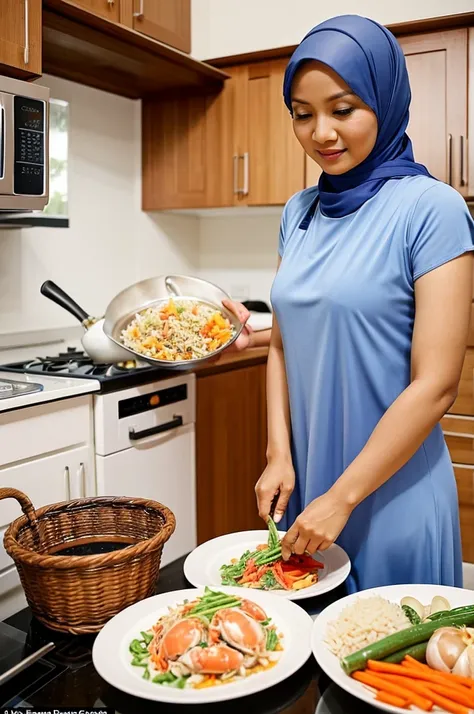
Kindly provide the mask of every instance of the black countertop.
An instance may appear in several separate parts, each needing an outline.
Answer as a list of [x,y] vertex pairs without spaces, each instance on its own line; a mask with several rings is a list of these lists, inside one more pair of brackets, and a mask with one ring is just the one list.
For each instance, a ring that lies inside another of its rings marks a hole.
[[[312,656],[298,672],[274,687],[253,695],[231,701],[202,705],[173,705],[142,700],[123,693],[106,683],[97,673],[92,663],[91,652],[94,636],[68,636],[48,630],[32,617],[29,609],[25,608],[6,620],[6,624],[26,632],[26,641],[29,646],[36,648],[50,641],[55,642],[57,648],[43,658],[51,667],[52,673],[45,677],[44,682],[31,685],[32,673],[17,676],[0,689],[0,705],[31,706],[34,710],[49,707],[65,708],[70,707],[111,707],[118,714],[153,714],[165,712],[171,714],[216,714],[224,711],[228,714],[356,714],[374,714],[374,709],[347,695],[328,681]],[[183,573],[184,556],[161,569],[156,592],[162,593],[191,587]],[[343,585],[326,595],[297,602],[312,615],[320,611],[330,603],[346,594]],[[27,685],[23,689],[26,677]]]

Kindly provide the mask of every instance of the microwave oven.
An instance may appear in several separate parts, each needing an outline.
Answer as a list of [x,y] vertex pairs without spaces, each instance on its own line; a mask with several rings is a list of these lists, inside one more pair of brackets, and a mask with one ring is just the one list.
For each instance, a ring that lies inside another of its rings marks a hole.
[[37,84],[0,76],[0,212],[40,211],[47,205],[49,197],[49,88]]

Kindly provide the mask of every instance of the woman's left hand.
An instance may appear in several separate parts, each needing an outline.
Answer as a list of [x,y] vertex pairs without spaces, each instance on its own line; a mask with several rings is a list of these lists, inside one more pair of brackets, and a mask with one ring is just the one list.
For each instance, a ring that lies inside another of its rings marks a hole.
[[312,554],[316,552],[326,550],[337,538],[346,524],[353,509],[329,491],[312,501],[297,518],[285,535],[281,542],[283,559],[287,560],[293,553],[302,554],[306,551]]

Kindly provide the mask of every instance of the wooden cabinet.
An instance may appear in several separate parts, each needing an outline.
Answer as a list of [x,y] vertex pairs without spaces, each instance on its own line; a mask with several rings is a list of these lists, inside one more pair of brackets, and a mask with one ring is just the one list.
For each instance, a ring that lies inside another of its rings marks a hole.
[[233,156],[237,158],[238,166],[235,199],[235,205],[284,205],[290,196],[304,187],[305,177],[305,155],[293,132],[291,119],[282,97],[282,86],[287,60],[283,59],[248,65],[242,68],[236,104],[239,120],[236,124]]
[[441,424],[454,468],[458,492],[463,554],[463,561],[474,563],[474,347],[468,347],[458,389],[458,396],[453,406],[443,418]]
[[470,138],[468,145],[468,194],[470,198],[474,197],[474,112],[471,107],[474,107],[474,28],[469,28],[469,57],[468,76],[469,80],[468,93],[468,105],[470,109],[468,113],[468,135]]
[[454,30],[402,37],[399,41],[406,57],[412,92],[410,119],[407,131],[412,141],[416,160],[425,164],[435,177],[453,186],[464,196],[468,196],[467,137],[468,29]]
[[41,0],[1,0],[0,5],[0,73],[20,78],[28,79],[41,74],[42,68],[41,54],[42,30],[42,9]]
[[[191,52],[191,9],[190,0],[121,0],[129,12],[131,8],[132,25],[135,30],[187,53]],[[124,12],[120,21],[124,22]]]
[[197,410],[196,433],[197,479],[197,526],[199,543],[220,535],[236,531],[261,528],[265,526],[258,515],[254,487],[266,464],[266,445],[267,441],[265,385],[266,363],[257,364],[201,376],[197,375]]
[[237,206],[284,205],[291,195],[309,185],[313,185],[314,169],[306,185],[306,157],[293,132],[291,119],[282,99],[281,90],[286,60],[276,60],[267,62],[223,68],[230,76],[220,94],[205,97],[143,100],[143,207],[145,211],[175,208],[208,208]]
[[73,0],[73,4],[86,10],[97,16],[105,18],[118,23],[120,16],[120,6],[121,0]]

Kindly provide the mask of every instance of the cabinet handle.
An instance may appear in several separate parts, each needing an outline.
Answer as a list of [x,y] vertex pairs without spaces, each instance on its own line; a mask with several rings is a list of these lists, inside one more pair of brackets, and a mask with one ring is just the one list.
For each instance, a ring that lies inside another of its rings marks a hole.
[[460,186],[467,186],[467,180],[465,174],[465,167],[466,163],[465,158],[465,149],[467,142],[462,134],[460,140]]
[[144,0],[140,0],[139,7],[139,11],[133,13],[133,16],[137,18],[143,18],[144,16]]
[[86,489],[85,470],[84,463],[81,462],[79,466],[78,473],[78,478],[80,489],[80,494],[83,499],[86,495]]
[[233,191],[234,195],[240,193],[238,186],[238,168],[239,156],[234,154],[233,159]]
[[107,2],[109,6],[113,6],[115,4],[115,0],[107,0]]
[[69,468],[70,467],[66,466],[64,472],[65,487],[67,499],[65,500],[71,500],[71,492],[70,475]]
[[242,191],[243,196],[247,196],[249,192],[249,153],[245,152],[243,155],[244,165],[244,185]]
[[448,134],[448,183],[451,187],[452,185],[452,134]]
[[25,26],[24,31],[25,29],[25,37],[24,58],[24,64],[27,65],[29,64],[29,0],[24,0],[24,8]]

